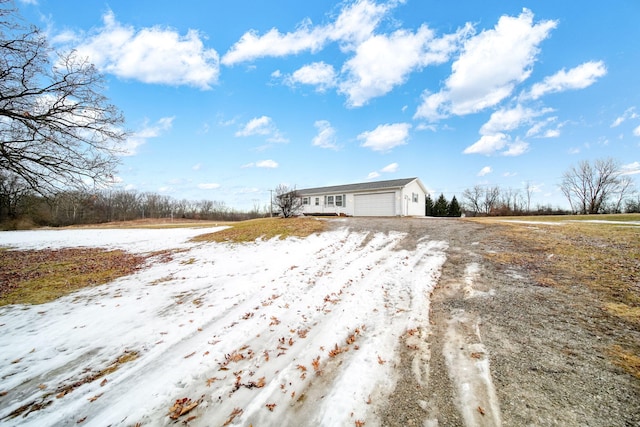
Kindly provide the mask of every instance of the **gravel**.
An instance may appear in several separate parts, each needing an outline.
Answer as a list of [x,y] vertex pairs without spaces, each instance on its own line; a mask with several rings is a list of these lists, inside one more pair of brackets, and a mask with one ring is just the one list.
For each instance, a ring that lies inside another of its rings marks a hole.
[[[577,284],[569,289],[540,286],[527,272],[516,266],[506,267],[492,264],[484,255],[490,252],[513,251],[516,244],[499,237],[496,227],[459,219],[403,218],[350,218],[328,221],[334,226],[348,226],[354,230],[375,231],[400,231],[409,233],[398,248],[412,250],[421,239],[442,240],[448,242],[447,259],[437,286],[431,296],[430,319],[432,328],[423,337],[422,355],[416,355],[415,349],[401,343],[400,379],[386,407],[379,415],[384,426],[455,426],[459,425],[552,426],[640,426],[640,381],[612,363],[606,351],[622,334],[640,341],[640,331],[616,322],[599,308],[589,290]],[[426,381],[418,381],[416,369],[426,372]]]

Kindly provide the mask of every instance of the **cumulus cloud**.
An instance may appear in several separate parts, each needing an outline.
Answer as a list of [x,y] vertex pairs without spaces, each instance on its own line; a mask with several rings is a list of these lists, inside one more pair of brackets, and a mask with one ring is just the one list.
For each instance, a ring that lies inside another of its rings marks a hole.
[[329,42],[338,41],[344,50],[349,50],[371,35],[383,17],[392,6],[388,4],[377,4],[368,0],[360,0],[344,7],[334,22],[325,25],[313,26],[312,22],[308,19],[299,24],[295,31],[283,33],[274,28],[260,36],[256,30],[247,31],[222,57],[222,64],[229,66],[263,57],[280,57],[307,51],[318,52]]
[[392,163],[388,165],[381,169],[381,172],[388,173],[392,173],[396,172],[399,166],[398,163]]
[[541,83],[534,84],[529,92],[524,96],[535,100],[549,93],[560,92],[568,90],[583,89],[593,84],[599,78],[605,75],[607,71],[605,64],[601,61],[591,61],[580,65],[567,71],[563,69],[551,76],[546,77]]
[[523,154],[528,151],[529,145],[527,142],[517,139],[512,143],[508,144],[508,148],[501,154],[504,156],[518,156]]
[[375,171],[373,172],[372,172],[367,175],[367,179],[375,179],[379,177],[380,177],[380,173],[376,171]]
[[141,129],[135,132],[127,138],[123,146],[118,146],[116,149],[118,154],[122,156],[132,156],[137,154],[138,148],[146,143],[150,139],[161,136],[165,132],[171,129],[175,117],[164,117],[153,123],[145,121]]
[[318,62],[306,65],[297,70],[291,75],[285,78],[285,82],[291,86],[295,86],[297,83],[316,86],[316,88],[320,93],[327,89],[336,85],[336,74],[334,68],[330,65],[323,62]]
[[469,30],[468,26],[454,34],[435,40],[433,31],[423,24],[415,33],[407,30],[398,30],[390,35],[381,34],[372,36],[357,46],[354,56],[344,64],[342,71],[347,77],[340,85],[339,91],[347,96],[347,105],[357,107],[364,105],[372,98],[384,95],[389,92],[396,86],[404,83],[411,72],[421,69],[429,65],[442,63],[448,60],[451,53],[456,50],[461,39]]
[[520,103],[516,107],[509,109],[501,109],[492,113],[488,122],[481,127],[480,132],[483,135],[488,135],[506,131],[511,131],[518,128],[524,124],[528,123],[534,118],[552,111],[551,109],[535,110],[523,107]]
[[446,81],[444,90],[434,94],[424,93],[422,103],[417,109],[415,117],[434,120],[451,115],[464,115],[477,112],[496,105],[512,93],[516,85],[521,83],[529,77],[534,63],[540,51],[539,46],[556,26],[558,22],[549,20],[533,23],[534,14],[525,8],[518,17],[502,16],[494,27],[466,40],[459,58],[452,65],[452,73]]
[[478,172],[477,176],[481,176],[480,177],[484,176],[493,172],[493,169],[489,166],[485,166]]
[[388,151],[397,146],[403,145],[407,143],[409,132],[411,125],[407,123],[398,123],[394,124],[390,124],[380,125],[375,129],[371,131],[366,131],[358,135],[357,139],[364,142],[360,145],[363,147],[370,148],[375,151]]
[[113,74],[121,78],[138,80],[146,83],[193,86],[202,89],[210,89],[212,85],[217,83],[219,75],[219,54],[213,49],[205,48],[202,35],[194,30],[190,30],[183,36],[173,29],[158,27],[137,29],[122,24],[117,21],[114,13],[110,11],[103,16],[103,26],[89,34],[76,35],[77,45],[73,46],[80,56],[87,57],[102,72]]
[[335,129],[331,125],[329,121],[323,120],[319,120],[314,123],[314,125],[318,130],[318,134],[314,137],[312,141],[312,145],[322,148],[334,149],[338,149],[336,142]]
[[633,131],[633,134],[636,136],[640,136],[640,126],[636,127]]
[[267,159],[269,160],[264,160],[256,162],[256,167],[261,168],[278,168],[279,164],[273,160]]
[[235,133],[235,137],[247,137],[257,135],[268,136],[267,141],[272,142],[286,142],[288,141],[281,133],[276,126],[272,118],[267,116],[262,116],[260,117],[254,118],[245,124],[243,128]]
[[495,133],[497,134],[485,135],[481,136],[479,140],[470,146],[466,148],[463,152],[465,154],[484,154],[488,155],[493,153],[504,148],[507,144],[509,140],[508,136],[503,133]]

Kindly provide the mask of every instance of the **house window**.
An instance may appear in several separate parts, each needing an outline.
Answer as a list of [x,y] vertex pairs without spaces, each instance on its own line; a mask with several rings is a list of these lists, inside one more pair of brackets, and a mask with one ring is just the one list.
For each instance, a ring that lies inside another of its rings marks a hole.
[[326,196],[326,203],[324,203],[328,206],[333,206],[334,204],[334,196]]
[[343,195],[336,195],[335,198],[335,205],[341,207],[345,206],[344,205],[344,199]]
[[419,201],[419,197],[418,193],[412,193],[412,199],[414,203],[417,203]]
[[319,206],[320,202],[320,201],[319,197],[316,197],[315,200],[315,206]]
[[305,205],[309,205],[309,197],[303,197],[302,200],[302,204]]

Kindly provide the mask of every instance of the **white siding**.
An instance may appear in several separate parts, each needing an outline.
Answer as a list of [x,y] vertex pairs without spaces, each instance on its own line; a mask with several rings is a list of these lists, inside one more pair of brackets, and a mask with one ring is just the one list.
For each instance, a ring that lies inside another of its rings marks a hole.
[[[409,216],[425,216],[425,204],[426,194],[416,179],[405,186],[402,191],[402,214]],[[413,195],[417,195],[417,200],[416,202]]]
[[396,215],[396,208],[395,206],[396,192],[387,192],[385,193],[361,194],[356,194],[354,197],[354,216],[392,216]]

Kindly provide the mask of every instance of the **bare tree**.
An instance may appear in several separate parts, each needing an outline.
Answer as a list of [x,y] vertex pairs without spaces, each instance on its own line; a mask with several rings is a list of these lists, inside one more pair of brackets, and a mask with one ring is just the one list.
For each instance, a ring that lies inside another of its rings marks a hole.
[[464,204],[475,214],[479,214],[482,210],[481,205],[481,200],[484,190],[482,186],[477,185],[470,189],[465,189],[462,194],[464,200]]
[[534,190],[534,187],[528,180],[525,184],[526,204],[527,208],[526,206],[527,213],[531,211],[531,202],[532,194]]
[[583,214],[595,214],[600,212],[605,206],[608,199],[613,195],[621,191],[620,168],[619,164],[611,158],[595,160],[593,164],[585,160],[574,166],[564,173],[560,188],[563,193],[568,200],[574,212],[579,212]]
[[0,170],[8,171],[19,176],[34,190],[42,194],[51,193],[61,189],[108,183],[118,162],[117,148],[126,136],[121,127],[124,120],[120,111],[103,96],[103,79],[94,66],[75,52],[61,53],[53,52],[43,34],[35,27],[25,28],[17,23],[19,19],[15,10],[8,8],[6,0],[0,0]]
[[628,175],[620,176],[618,187],[614,194],[618,199],[614,202],[613,209],[614,213],[622,213],[622,203],[629,193],[633,194],[633,181]]
[[299,194],[296,190],[295,187],[292,189],[285,185],[281,184],[276,187],[273,199],[273,203],[280,212],[284,218],[288,218],[297,215],[302,207],[302,200]]

